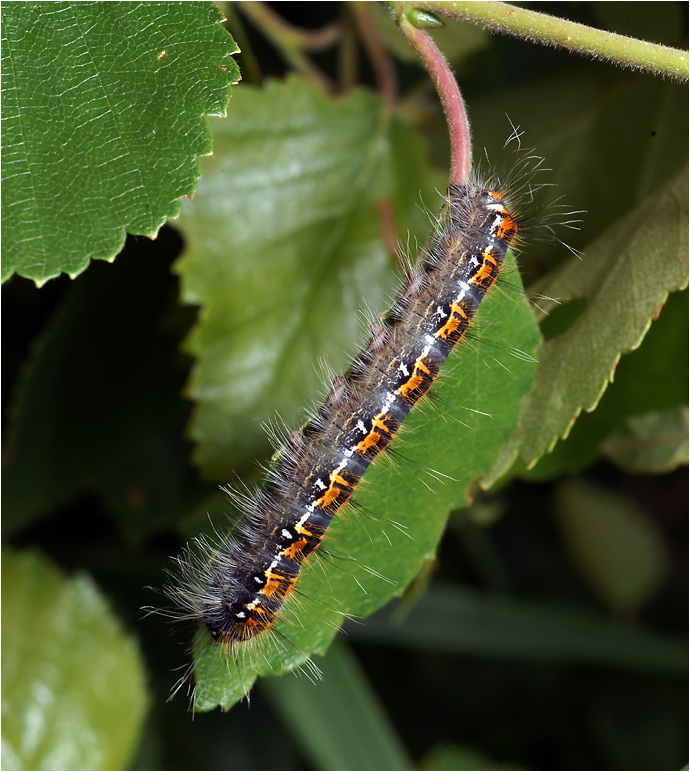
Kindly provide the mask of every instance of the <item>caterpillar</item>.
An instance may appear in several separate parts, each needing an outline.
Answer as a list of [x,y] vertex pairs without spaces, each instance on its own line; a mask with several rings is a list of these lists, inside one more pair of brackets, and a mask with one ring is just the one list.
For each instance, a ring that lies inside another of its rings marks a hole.
[[391,445],[409,412],[429,393],[450,353],[467,333],[483,298],[498,280],[508,249],[517,245],[528,222],[524,204],[532,199],[534,174],[540,170],[541,158],[523,154],[504,176],[483,184],[478,181],[450,185],[432,237],[414,264],[408,264],[401,289],[388,312],[373,322],[367,343],[344,375],[333,379],[324,402],[312,414],[305,427],[290,433],[274,458],[263,487],[253,494],[231,494],[245,515],[236,532],[212,544],[202,539],[177,558],[177,569],[163,590],[175,605],[172,617],[197,623],[201,629],[195,649],[195,660],[177,687],[189,679],[204,651],[224,651],[228,663],[238,665],[243,652],[255,650],[266,636],[285,637],[276,627],[299,584],[301,571],[321,546],[332,519],[349,503],[368,467]]

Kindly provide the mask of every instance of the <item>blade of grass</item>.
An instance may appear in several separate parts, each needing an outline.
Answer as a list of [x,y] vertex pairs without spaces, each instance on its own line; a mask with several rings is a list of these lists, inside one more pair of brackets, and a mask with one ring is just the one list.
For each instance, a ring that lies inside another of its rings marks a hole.
[[361,669],[345,643],[341,640],[335,642],[324,659],[317,662],[324,678],[314,684],[309,678],[288,676],[278,679],[264,679],[260,685],[276,711],[318,769],[363,770],[397,770],[412,769],[413,765]]
[[474,592],[436,584],[410,612],[400,624],[392,623],[390,611],[375,615],[362,625],[345,626],[352,638],[406,647],[494,658],[594,665],[683,677],[687,677],[687,650],[683,643],[660,635],[617,625],[604,616],[551,604],[521,601],[501,596],[480,595]]

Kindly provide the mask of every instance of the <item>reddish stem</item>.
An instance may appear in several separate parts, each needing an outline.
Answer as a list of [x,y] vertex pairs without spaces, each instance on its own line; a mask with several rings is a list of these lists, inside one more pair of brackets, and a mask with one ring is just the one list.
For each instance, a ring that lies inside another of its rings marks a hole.
[[471,144],[470,129],[464,103],[456,80],[447,62],[432,39],[427,32],[414,26],[404,13],[399,13],[397,21],[402,32],[417,54],[434,82],[441,101],[448,125],[451,150],[451,163],[449,184],[466,184],[471,170]]

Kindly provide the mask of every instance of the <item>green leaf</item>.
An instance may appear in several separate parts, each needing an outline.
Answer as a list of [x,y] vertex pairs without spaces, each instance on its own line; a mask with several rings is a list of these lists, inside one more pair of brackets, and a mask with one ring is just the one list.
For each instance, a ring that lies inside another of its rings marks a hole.
[[204,161],[204,179],[196,197],[185,205],[179,222],[187,246],[177,265],[184,300],[202,305],[201,319],[185,346],[198,361],[188,391],[198,405],[190,431],[197,444],[194,460],[207,478],[226,482],[239,462],[268,453],[269,445],[261,425],[279,414],[288,424],[303,423],[305,406],[318,398],[320,383],[316,365],[323,356],[336,371],[343,371],[361,333],[357,313],[365,306],[382,311],[396,283],[392,261],[381,234],[384,224],[377,207],[391,203],[401,240],[430,228],[419,206],[420,186],[423,200],[440,200],[434,190],[436,181],[423,167],[420,141],[397,124],[390,124],[384,107],[374,96],[361,91],[333,102],[295,77],[284,84],[270,83],[261,91],[243,87],[236,95],[232,120],[214,123],[215,155]]
[[602,453],[621,468],[630,473],[664,474],[688,463],[688,405],[662,411],[652,411],[629,418],[624,425],[612,433],[601,445]]
[[220,26],[222,15],[211,2],[183,3],[20,2],[2,6],[2,76],[3,80],[2,169],[3,282],[15,272],[41,285],[64,271],[73,278],[86,268],[91,258],[112,260],[121,249],[127,232],[154,237],[166,219],[179,213],[179,197],[193,195],[200,174],[197,156],[211,153],[211,140],[203,115],[223,115],[230,95],[230,84],[239,80],[239,70],[230,56],[238,50],[229,34]]
[[[670,292],[687,285],[688,197],[687,166],[633,211],[612,226],[587,249],[584,260],[573,259],[557,275],[537,289],[546,297],[586,301],[586,306],[565,332],[546,342],[538,354],[539,364],[534,390],[524,404],[514,436],[489,479],[503,472],[517,454],[528,467],[553,448],[559,437],[565,438],[581,410],[594,410],[614,372],[621,355],[637,348]],[[547,310],[554,301],[548,301],[542,305]]]
[[[583,251],[584,270],[589,263],[588,243],[633,209],[685,161],[688,129],[687,89],[649,79],[620,79],[615,73],[584,67],[568,72],[568,88],[562,87],[562,76],[553,75],[470,102],[476,153],[485,144],[492,159],[499,157],[490,148],[499,147],[505,136],[505,126],[495,119],[497,103],[524,132],[523,142],[542,156],[552,170],[547,177],[568,208],[583,210],[579,233],[559,231],[558,235]],[[673,406],[686,399],[687,391],[687,293],[674,293],[641,348],[618,363],[614,384],[606,390],[600,410],[579,417],[566,443],[560,443],[528,473],[518,462],[512,471],[534,480],[584,468],[597,455],[599,443],[629,415]],[[520,267],[528,287],[551,266],[560,266],[566,254],[558,242],[528,240],[527,248],[520,257]],[[566,303],[571,298],[560,296],[565,305],[552,310],[541,326],[547,340],[563,332],[585,304],[581,301]],[[510,463],[511,453],[485,483],[492,483],[503,466]],[[657,382],[667,383],[667,389],[656,389]]]
[[[521,477],[532,480],[550,479],[566,471],[572,474],[584,469],[605,451],[603,443],[615,432],[622,431],[631,418],[650,412],[680,410],[687,400],[688,388],[688,290],[672,293],[638,349],[622,357],[616,368],[614,381],[607,388],[595,412],[581,414],[568,436],[567,442],[558,443],[552,453],[542,457],[529,472],[517,465]],[[549,325],[561,315],[557,312],[548,318]]]
[[613,611],[628,613],[635,612],[658,591],[666,577],[669,560],[662,533],[654,521],[638,508],[634,500],[579,479],[565,482],[558,486],[557,510],[568,548],[581,573],[593,589]]
[[[418,191],[428,189],[429,173],[422,163],[422,150],[409,131],[389,119],[382,103],[362,91],[333,102],[296,78],[284,85],[272,84],[262,91],[243,90],[236,96],[232,123],[222,124],[215,138],[218,155],[207,162],[203,186],[180,220],[189,248],[178,264],[186,298],[203,304],[200,322],[187,345],[199,359],[189,393],[200,402],[192,429],[198,444],[197,457],[207,475],[229,478],[231,462],[256,445],[258,422],[277,408],[290,423],[317,387],[313,367],[318,358],[354,344],[353,312],[365,297],[376,311],[385,309],[381,288],[393,286],[379,215],[382,201],[392,200],[396,222],[418,234]],[[512,259],[506,261],[507,292],[497,289],[482,303],[473,342],[465,343],[449,362],[434,397],[412,412],[392,454],[369,470],[356,498],[362,507],[336,519],[329,529],[325,554],[302,569],[299,597],[311,599],[285,608],[277,628],[291,644],[276,638],[256,656],[244,649],[236,669],[198,642],[197,710],[234,704],[260,673],[279,672],[299,666],[311,652],[325,652],[345,614],[367,615],[404,589],[435,550],[450,508],[462,500],[471,482],[489,470],[500,447],[510,436],[522,397],[529,392],[535,366],[532,356],[539,338],[536,323],[519,284]],[[350,359],[342,354],[333,367],[341,373]]]
[[2,598],[4,623],[2,627],[2,731],[3,769],[58,769],[85,770],[126,768],[136,748],[147,705],[142,661],[134,640],[125,634],[93,581],[84,574],[66,580],[46,559],[35,553],[18,554],[2,551]]
[[289,728],[316,769],[375,770],[399,770],[412,769],[414,765],[394,731],[363,671],[355,658],[343,642],[339,641],[332,646],[325,658],[318,663],[322,676],[312,681],[308,677],[269,678],[262,682],[263,692],[268,695],[275,711]]

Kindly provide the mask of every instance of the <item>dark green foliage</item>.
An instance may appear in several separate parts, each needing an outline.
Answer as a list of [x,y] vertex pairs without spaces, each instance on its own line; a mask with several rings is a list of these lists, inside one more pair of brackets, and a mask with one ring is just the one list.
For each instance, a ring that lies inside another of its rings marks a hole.
[[[12,137],[3,133],[3,278],[18,272],[4,286],[3,536],[15,551],[41,550],[68,574],[87,570],[96,582],[64,577],[37,557],[10,558],[2,572],[22,566],[22,579],[3,585],[3,666],[11,664],[15,678],[3,682],[5,740],[21,733],[43,666],[65,663],[47,719],[90,692],[73,688],[75,652],[98,628],[123,660],[97,669],[120,680],[110,723],[121,747],[142,736],[135,769],[184,768],[674,769],[684,765],[687,740],[685,681],[687,468],[687,265],[680,261],[687,249],[687,87],[447,21],[439,33],[468,102],[476,156],[500,165],[510,118],[553,171],[543,176],[570,209],[586,210],[580,231],[557,234],[583,254],[581,260],[553,241],[528,240],[518,260],[522,282],[535,298],[544,346],[516,276],[494,291],[482,307],[473,340],[460,351],[435,396],[414,415],[395,455],[368,472],[359,499],[368,509],[335,525],[330,550],[345,559],[313,563],[303,582],[313,601],[296,636],[303,654],[327,652],[320,685],[292,674],[259,680],[248,705],[190,717],[184,693],[166,703],[193,631],[141,616],[140,607],[164,603],[152,590],[184,542],[232,512],[217,484],[256,483],[271,450],[259,424],[279,412],[290,426],[303,421],[302,408],[318,398],[317,359],[324,356],[341,373],[359,344],[355,313],[364,299],[376,313],[385,309],[396,275],[387,227],[412,255],[426,238],[445,183],[448,160],[445,125],[426,74],[415,65],[390,19],[368,3],[396,66],[400,101],[392,112],[379,96],[364,57],[356,79],[345,58],[343,82],[359,84],[334,97],[284,66],[259,32],[229,6],[229,30],[240,45],[244,81],[234,87],[227,119],[209,122],[215,155],[201,161],[198,191],[156,241],[131,236],[112,265],[98,262],[72,281],[92,257],[114,257],[126,232],[151,235],[197,185],[197,156],[211,149],[202,114],[221,114],[233,80],[232,44],[210,4],[51,4],[55,14],[100,9],[92,28],[109,39],[129,85],[124,113],[143,123],[132,94],[166,112],[153,90],[114,39],[135,35],[118,12],[181,21],[195,53],[161,95],[174,118],[164,149],[142,152],[143,187],[121,185],[125,217],[79,212],[50,184],[43,199],[55,213],[46,261],[25,254],[33,238],[12,219],[27,201],[5,164]],[[561,5],[561,16],[683,47],[684,5],[638,3]],[[69,157],[67,180],[93,204],[93,179],[82,184],[80,168],[112,162],[102,124],[95,143],[86,135]],[[308,28],[345,18],[345,49],[355,25],[347,5],[297,3],[290,21]],[[356,616],[372,612],[414,579],[402,600],[364,621],[346,623],[348,636],[329,645],[342,616],[327,603],[332,592]],[[30,27],[29,40],[44,41],[47,24],[29,26],[26,16],[37,4],[4,4],[2,34],[18,23]],[[61,147],[57,111],[41,156],[49,162]],[[149,672],[150,721],[141,724],[146,696],[138,674],[142,658]],[[330,49],[315,59],[335,81],[340,67]],[[102,741],[102,766],[127,766],[127,759],[107,755],[112,738]],[[140,51],[174,50],[166,42],[137,40]],[[76,597],[63,616],[49,604],[53,597]],[[109,201],[126,172],[104,176]],[[15,73],[16,82],[37,83],[36,100],[51,83]],[[73,44],[66,40],[58,72],[69,72]],[[222,671],[207,708],[229,687]],[[17,761],[37,767],[54,749]],[[70,768],[99,766],[86,752]],[[536,356],[539,364],[514,357],[511,346]],[[87,594],[105,621],[85,614]],[[369,565],[397,583],[384,583],[362,568]],[[252,80],[257,65],[275,80]],[[409,539],[389,524],[391,519],[409,528]],[[48,731],[64,740],[65,729],[55,722]],[[186,98],[190,83],[201,90],[191,104]],[[434,480],[424,466],[453,477]]]

